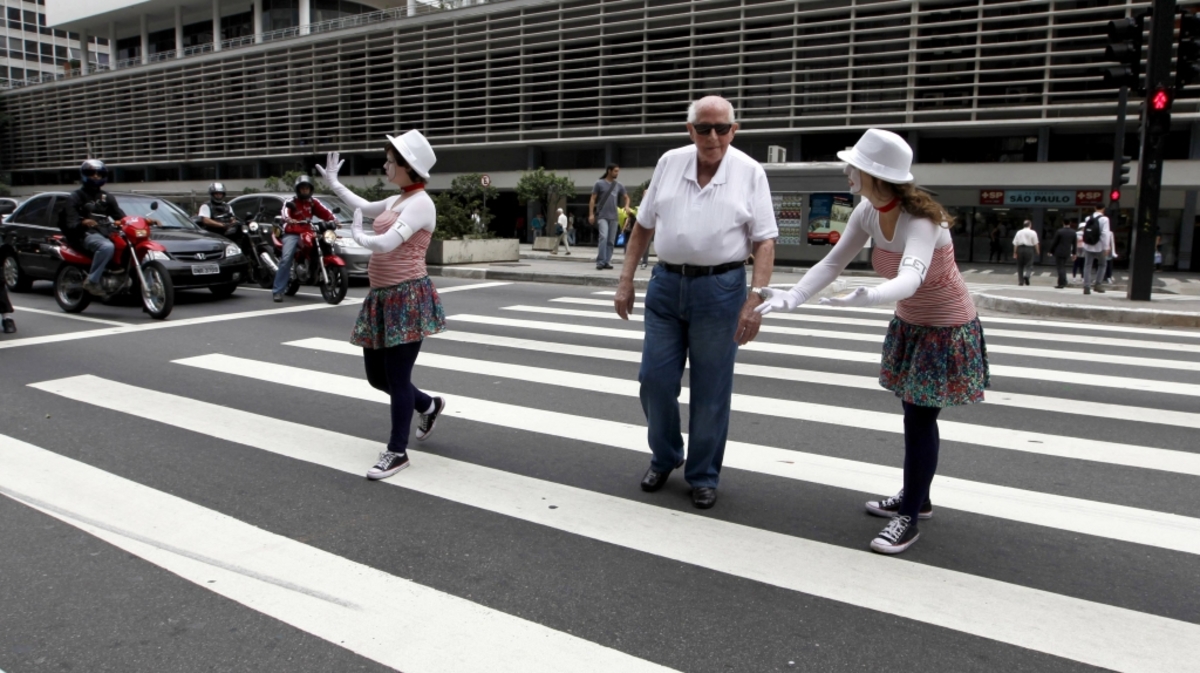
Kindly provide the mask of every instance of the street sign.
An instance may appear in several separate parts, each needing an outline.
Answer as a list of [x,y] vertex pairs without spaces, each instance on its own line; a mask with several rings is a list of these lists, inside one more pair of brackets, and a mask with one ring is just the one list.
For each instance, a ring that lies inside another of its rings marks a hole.
[[491,179],[489,175],[483,174],[480,179],[481,185],[484,187],[488,187],[491,183]]

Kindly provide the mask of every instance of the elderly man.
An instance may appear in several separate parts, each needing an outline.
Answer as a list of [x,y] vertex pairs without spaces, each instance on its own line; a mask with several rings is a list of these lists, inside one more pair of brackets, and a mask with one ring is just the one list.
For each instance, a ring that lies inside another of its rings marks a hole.
[[[753,310],[762,300],[759,289],[769,284],[778,232],[768,183],[762,166],[730,144],[738,127],[731,103],[713,95],[693,103],[688,109],[687,128],[694,144],[667,152],[660,158],[640,207],[627,249],[615,299],[616,312],[626,320],[634,305],[633,276],[639,260],[654,234],[659,262],[654,269],[645,299],[644,342],[639,376],[641,401],[648,425],[648,441],[654,457],[640,485],[648,493],[661,489],[671,471],[685,464],[678,400],[685,363],[691,360],[689,441],[685,472],[695,507],[706,509],[716,504],[719,475],[728,431],[736,348],[756,338],[762,318]],[[754,253],[753,290],[747,297],[745,261]]]

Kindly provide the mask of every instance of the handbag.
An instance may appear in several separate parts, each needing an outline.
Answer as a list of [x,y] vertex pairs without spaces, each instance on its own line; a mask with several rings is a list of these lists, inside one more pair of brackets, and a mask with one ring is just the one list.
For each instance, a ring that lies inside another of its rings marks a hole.
[[624,232],[620,232],[616,240],[615,247],[624,247],[626,240],[626,236]]

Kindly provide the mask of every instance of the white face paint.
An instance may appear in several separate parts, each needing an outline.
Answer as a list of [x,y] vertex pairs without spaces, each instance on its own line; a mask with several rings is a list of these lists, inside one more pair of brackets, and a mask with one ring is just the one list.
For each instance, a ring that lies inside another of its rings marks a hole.
[[850,184],[850,192],[856,195],[860,194],[863,186],[861,173],[859,169],[853,166],[847,165],[843,172],[848,176]]
[[384,168],[389,182],[395,179],[397,165],[390,160],[390,157],[389,160],[385,162]]

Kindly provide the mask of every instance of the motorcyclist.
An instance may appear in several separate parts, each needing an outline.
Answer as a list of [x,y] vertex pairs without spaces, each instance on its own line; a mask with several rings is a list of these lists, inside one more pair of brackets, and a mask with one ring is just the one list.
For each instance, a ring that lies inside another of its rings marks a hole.
[[330,224],[336,221],[334,214],[325,206],[312,196],[314,189],[313,183],[307,175],[300,175],[294,183],[295,197],[285,202],[281,212],[283,226],[282,252],[273,288],[273,301],[281,302],[290,280],[290,274],[294,256],[299,244],[300,238],[299,234],[311,230],[309,222],[313,215]]
[[85,251],[93,257],[89,274],[82,288],[93,295],[104,297],[105,293],[100,283],[105,269],[114,256],[115,246],[109,238],[112,232],[110,227],[97,221],[94,216],[106,216],[115,222],[125,217],[115,198],[102,189],[108,179],[108,170],[103,162],[95,159],[88,159],[80,167],[82,187],[69,194],[61,213],[60,226],[69,244],[74,248]]
[[198,212],[199,223],[204,227],[218,234],[228,235],[235,219],[231,208],[226,201],[226,189],[222,182],[214,182],[208,187],[209,201],[201,205]]

